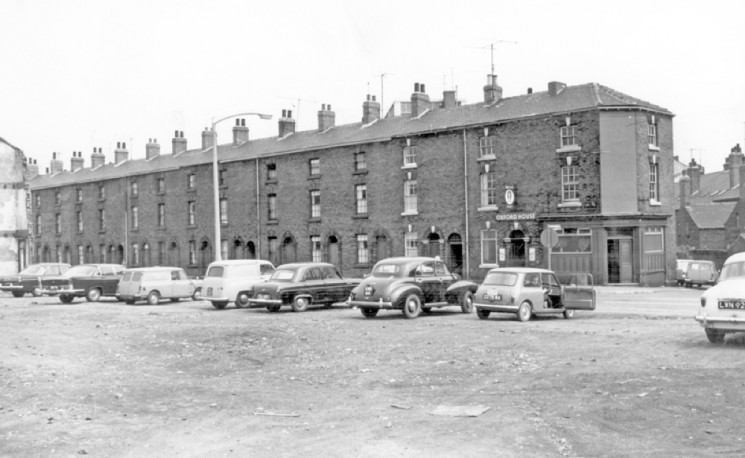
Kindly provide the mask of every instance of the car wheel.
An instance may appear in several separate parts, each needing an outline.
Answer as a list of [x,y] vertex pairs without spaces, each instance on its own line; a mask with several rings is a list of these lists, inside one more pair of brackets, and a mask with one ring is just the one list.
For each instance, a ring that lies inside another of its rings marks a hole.
[[101,296],[101,290],[97,288],[93,288],[88,291],[86,295],[86,300],[90,302],[96,302],[100,300]]
[[280,311],[281,307],[280,305],[271,305],[266,307],[269,312],[275,313]]
[[524,300],[519,307],[517,314],[519,321],[524,322],[530,320],[532,313],[532,309],[531,304]]
[[295,312],[301,312],[305,311],[310,303],[310,300],[306,297],[296,297],[293,301],[291,307],[292,305],[292,311]]
[[574,310],[572,310],[566,309],[568,310],[564,310],[563,315],[565,319],[569,319],[573,318],[574,314]]
[[197,301],[201,300],[201,288],[197,288],[192,295],[192,300]]
[[170,298],[171,302],[176,303],[180,301],[180,298],[171,298],[171,300]]
[[725,332],[718,329],[705,328],[705,332],[708,340],[712,343],[723,343],[725,336]]
[[147,303],[150,305],[156,305],[159,303],[160,299],[160,295],[158,291],[152,291],[148,294],[147,299]]
[[372,318],[376,316],[378,312],[378,309],[372,308],[360,308],[361,312],[364,317],[368,318]]
[[33,297],[38,297],[42,296],[42,293],[40,288],[38,287],[34,287],[31,292],[31,293]]
[[133,299],[128,299],[124,300],[125,304],[130,305],[131,305],[135,304],[135,300]]
[[421,311],[421,302],[419,298],[416,294],[410,294],[406,297],[403,308],[403,313],[407,318],[412,319],[418,317]]
[[59,298],[62,303],[68,304],[72,302],[74,298],[72,295],[65,294],[61,294],[59,297]]
[[466,291],[461,297],[460,306],[461,304],[461,309],[463,313],[471,313],[474,307],[473,304],[473,293],[470,291]]
[[490,312],[489,310],[481,309],[477,309],[476,311],[478,318],[482,319],[486,319],[490,316]]
[[249,297],[248,293],[244,292],[240,292],[237,296],[235,302],[236,308],[242,308],[248,305],[249,303]]
[[214,308],[220,310],[224,309],[227,305],[227,301],[213,301],[211,302]]
[[24,296],[24,293],[21,291],[13,291],[12,293],[13,297],[19,298]]

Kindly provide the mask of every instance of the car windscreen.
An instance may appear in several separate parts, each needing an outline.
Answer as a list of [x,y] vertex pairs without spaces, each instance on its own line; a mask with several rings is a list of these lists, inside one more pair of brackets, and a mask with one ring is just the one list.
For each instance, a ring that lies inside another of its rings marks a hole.
[[270,280],[277,281],[292,281],[295,274],[295,270],[282,269],[278,269],[271,275]]
[[64,275],[64,276],[68,277],[89,276],[93,275],[96,269],[95,266],[85,265],[81,265],[70,268]]
[[379,264],[373,269],[372,275],[376,277],[388,277],[396,274],[400,272],[400,266],[395,264]]
[[224,268],[221,266],[213,266],[208,269],[208,270],[205,276],[206,277],[216,277],[218,278],[223,277],[224,272]]
[[488,285],[503,286],[515,286],[518,276],[516,273],[510,272],[492,272],[487,275],[482,284]]
[[32,265],[23,270],[18,274],[21,275],[43,275],[45,271],[44,267],[37,265]]
[[745,261],[741,262],[736,262],[725,265],[722,270],[719,279],[719,281],[735,278],[740,278],[745,277]]
[[128,282],[130,281],[133,274],[133,272],[125,272],[123,275],[121,282]]

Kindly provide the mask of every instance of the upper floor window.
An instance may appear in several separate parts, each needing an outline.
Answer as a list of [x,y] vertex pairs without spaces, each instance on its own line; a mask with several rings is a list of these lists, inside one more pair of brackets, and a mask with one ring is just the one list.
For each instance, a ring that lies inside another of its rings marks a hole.
[[131,213],[131,225],[132,229],[138,229],[139,223],[139,216],[138,207],[136,206],[132,206]]
[[405,234],[405,250],[404,255],[408,257],[413,257],[418,256],[418,237],[417,233],[413,232],[409,232]]
[[223,187],[227,185],[226,177],[227,173],[226,169],[222,169],[218,171],[218,183],[220,187]]
[[162,177],[158,177],[156,182],[157,192],[162,194],[163,193],[165,192],[165,179]]
[[266,168],[267,172],[267,181],[276,181],[277,179],[277,168],[275,163],[269,163],[271,164],[267,164]]
[[35,193],[34,198],[35,205],[37,208],[41,206],[41,203],[40,194],[36,194]]
[[34,231],[36,235],[40,235],[41,231],[41,215],[36,215],[35,220],[35,224]]
[[100,185],[98,189],[98,196],[101,200],[106,198],[106,193],[105,191],[106,189],[104,185]]
[[366,154],[363,150],[363,152],[359,152],[355,153],[354,158],[354,170],[357,171],[367,170],[366,158]]
[[648,141],[649,145],[654,146],[658,146],[657,129],[657,125],[653,123],[649,123],[651,124],[648,124]]
[[61,214],[57,213],[55,215],[55,232],[56,234],[60,234],[61,232]]
[[313,262],[322,262],[321,240],[320,236],[311,236],[311,257]]
[[272,221],[277,219],[277,198],[276,194],[269,194],[267,200],[268,220]]
[[138,185],[137,181],[132,181],[131,184],[131,195],[132,197],[136,197],[138,194]]
[[314,158],[309,161],[309,172],[311,176],[315,176],[320,175],[320,159],[316,158]]
[[576,145],[575,126],[562,126],[560,129],[561,147],[571,146]]
[[497,206],[498,195],[496,185],[496,173],[492,170],[490,171],[481,173],[480,178],[481,200],[481,207],[493,207]]
[[357,234],[356,238],[357,244],[357,263],[362,264],[369,263],[369,255],[368,238],[367,234]]
[[192,190],[194,190],[196,186],[195,175],[194,173],[191,173],[187,175],[187,189]]
[[157,224],[158,222],[158,227],[164,227],[165,225],[165,205],[164,203],[160,203],[159,205],[158,203],[158,217]]
[[565,166],[561,168],[562,188],[562,202],[575,202],[579,200],[578,192],[579,188],[579,166]]
[[81,211],[77,211],[76,214],[76,223],[78,233],[83,231],[83,214]]
[[417,180],[404,180],[404,213],[413,214],[417,213]]
[[76,198],[76,202],[82,202],[83,198],[82,197],[82,189],[80,188],[76,188],[75,193]]
[[479,157],[490,157],[495,156],[495,152],[496,138],[493,136],[484,136],[479,139]]
[[355,185],[356,201],[356,214],[365,214],[368,212],[367,207],[367,193],[366,184]]
[[656,163],[650,163],[649,176],[649,196],[650,202],[655,203],[659,203],[659,165]]
[[61,201],[61,195],[60,191],[55,191],[55,203],[56,205],[60,205]]
[[321,196],[320,190],[311,190],[310,193],[311,217],[312,218],[321,218],[321,199],[320,194]]
[[220,220],[221,224],[227,224],[228,222],[228,202],[226,198],[221,198],[219,201],[220,216]]
[[189,201],[187,204],[187,225],[192,226],[196,225],[196,202],[194,201]]
[[417,147],[408,145],[403,149],[403,167],[416,167],[417,163]]
[[99,229],[100,231],[104,231],[106,227],[105,209],[99,209],[98,216],[99,225]]

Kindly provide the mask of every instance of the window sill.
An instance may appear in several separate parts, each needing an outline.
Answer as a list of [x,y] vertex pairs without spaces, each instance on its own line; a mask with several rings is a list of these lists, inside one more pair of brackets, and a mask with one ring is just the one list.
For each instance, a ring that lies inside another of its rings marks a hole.
[[321,223],[322,220],[321,217],[312,217],[307,220],[308,223]]
[[574,152],[582,151],[581,150],[581,146],[579,145],[569,145],[560,148],[556,150],[557,153]]
[[277,184],[278,182],[278,180],[276,179],[267,179],[265,183],[265,184],[269,185],[273,184]]
[[188,224],[187,227],[187,229],[196,229],[197,227],[197,225],[195,224]]
[[278,225],[278,220],[268,220],[266,223],[266,225]]
[[364,214],[355,214],[351,217],[354,219],[368,219],[368,214],[366,213],[362,213]]
[[401,168],[402,170],[411,169],[415,169],[417,168],[417,164],[416,163],[412,163],[410,164],[404,164]]
[[406,211],[402,213],[401,212],[401,216],[417,216],[418,214],[418,212],[416,211]]
[[314,175],[312,175],[308,176],[307,180],[316,180],[320,179],[322,175],[318,174]]
[[567,202],[563,202],[559,204],[558,205],[559,208],[577,208],[582,206],[581,202],[577,201],[569,201]]
[[492,212],[497,211],[500,209],[496,206],[486,206],[482,207],[478,207],[477,210],[479,212]]
[[649,205],[652,206],[660,206],[662,205],[661,202],[653,199],[652,198],[649,202]]
[[650,151],[655,151],[659,152],[660,150],[659,146],[651,144],[650,145],[649,143],[648,148]]
[[353,171],[353,175],[366,175],[368,174],[368,170],[366,169],[360,169],[362,170],[357,170]]
[[496,156],[493,154],[489,154],[481,156],[476,160],[480,162],[483,161],[491,161],[496,160]]

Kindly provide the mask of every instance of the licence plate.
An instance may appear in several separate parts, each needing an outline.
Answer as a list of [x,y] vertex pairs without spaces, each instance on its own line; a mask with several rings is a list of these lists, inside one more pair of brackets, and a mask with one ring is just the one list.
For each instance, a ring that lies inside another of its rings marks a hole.
[[257,297],[259,299],[263,299],[267,300],[271,298],[270,297],[269,294],[258,294]]
[[364,291],[364,295],[367,296],[371,296],[373,292],[373,287],[369,285],[365,287]]
[[212,295],[212,288],[210,287],[211,288],[207,288],[207,295],[208,297]]
[[745,300],[719,300],[718,303],[718,309],[745,309]]
[[502,300],[502,296],[496,291],[492,290],[485,293],[482,297],[484,300],[491,301],[500,301]]
[[55,285],[49,287],[51,288],[48,289],[53,290],[58,290],[59,288],[59,286],[53,286]]

